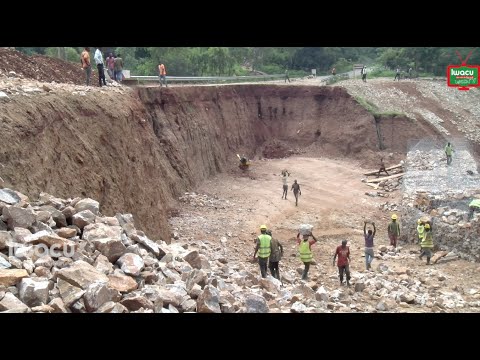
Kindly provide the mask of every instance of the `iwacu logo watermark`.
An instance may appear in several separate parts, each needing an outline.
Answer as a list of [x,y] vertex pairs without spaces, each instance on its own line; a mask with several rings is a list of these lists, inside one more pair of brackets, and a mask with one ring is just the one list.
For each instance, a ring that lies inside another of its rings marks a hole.
[[467,57],[463,60],[459,52],[456,51],[457,55],[460,59],[461,65],[449,65],[447,68],[447,81],[449,87],[455,87],[461,90],[468,90],[472,87],[476,87],[480,86],[479,79],[478,75],[480,67],[479,65],[467,65],[467,62],[473,51],[473,49]]
[[54,244],[50,246],[41,243],[33,246],[24,246],[21,244],[13,244],[9,246],[8,255],[11,256],[20,257],[27,253],[31,257],[38,257],[36,258],[47,256],[58,258],[59,257],[65,257],[72,258],[75,252],[75,248],[71,246],[67,246],[62,244]]

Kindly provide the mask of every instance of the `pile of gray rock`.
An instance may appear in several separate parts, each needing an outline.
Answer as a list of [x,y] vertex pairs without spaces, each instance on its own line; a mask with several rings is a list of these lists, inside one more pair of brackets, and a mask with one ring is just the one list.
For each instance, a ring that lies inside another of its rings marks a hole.
[[87,198],[62,199],[42,192],[34,202],[19,192],[0,188],[0,312],[125,313],[131,312],[154,313],[208,312],[213,313],[315,312],[441,311],[463,311],[480,306],[480,293],[478,289],[467,289],[462,292],[442,291],[442,281],[449,277],[434,269],[428,269],[425,273],[402,269],[392,269],[383,262],[393,259],[406,260],[417,256],[398,248],[382,247],[378,249],[376,271],[353,272],[351,287],[330,285],[339,281],[335,268],[326,270],[314,264],[310,282],[299,279],[303,268],[293,268],[286,262],[281,269],[282,281],[270,277],[260,279],[258,265],[226,252],[226,238],[216,243],[199,240],[186,240],[177,234],[169,245],[164,240],[152,240],[135,227],[131,214],[102,215],[97,201]]
[[438,149],[412,150],[407,154],[407,171],[404,177],[405,190],[402,202],[402,216],[401,220],[404,230],[404,240],[411,241],[416,238],[417,220],[424,215],[431,219],[434,241],[437,250],[439,249],[453,252],[456,256],[473,261],[480,261],[480,241],[477,235],[480,230],[480,220],[478,216],[469,217],[469,204],[472,199],[480,197],[480,177],[476,169],[476,162],[467,149],[458,149],[454,154],[452,164],[447,166],[443,150]]
[[233,206],[233,204],[228,200],[219,199],[218,197],[214,196],[212,197],[206,194],[197,194],[194,192],[187,192],[179,198],[179,201],[190,205],[197,208],[202,207],[209,207],[217,209],[225,209]]

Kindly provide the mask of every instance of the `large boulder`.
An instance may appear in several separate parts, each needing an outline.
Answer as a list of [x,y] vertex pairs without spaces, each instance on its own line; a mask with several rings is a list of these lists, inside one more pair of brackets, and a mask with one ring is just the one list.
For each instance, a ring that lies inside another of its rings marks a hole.
[[131,239],[138,243],[142,244],[144,246],[150,251],[155,254],[158,258],[161,254],[160,249],[156,243],[149,239],[145,236],[141,236],[136,233],[135,233],[131,235]]
[[121,297],[120,293],[116,290],[109,288],[106,283],[98,281],[93,283],[89,285],[84,295],[84,301],[85,307],[88,312],[93,312],[100,308],[104,303],[111,301],[119,301]]
[[95,261],[93,265],[97,270],[107,275],[113,272],[114,269],[112,264],[108,259],[107,257],[101,254],[99,254],[95,260]]
[[76,226],[81,230],[86,226],[95,222],[95,218],[96,218],[95,214],[93,213],[89,210],[85,210],[80,212],[76,213],[72,216],[72,224]]
[[82,239],[89,241],[95,245],[95,248],[108,258],[111,263],[115,262],[126,252],[126,248],[122,241],[121,235],[123,229],[119,226],[111,226],[101,223],[86,225],[83,231]]
[[21,279],[28,277],[28,272],[24,269],[0,269],[0,286],[4,286],[6,287],[15,285],[21,281]]
[[6,293],[4,297],[0,301],[0,311],[19,312],[25,312],[29,309],[27,305],[26,305],[11,293]]
[[10,205],[13,205],[21,201],[21,199],[16,192],[12,190],[7,188],[2,188],[4,189],[0,189],[0,201]]
[[100,272],[91,265],[81,260],[75,262],[70,266],[62,269],[57,272],[58,278],[65,280],[71,284],[80,288],[85,289],[93,282],[98,281],[109,282],[108,277],[104,274]]
[[7,269],[12,267],[12,265],[2,256],[0,256],[0,269]]
[[208,259],[205,255],[201,254],[196,250],[193,250],[184,256],[184,260],[188,262],[193,268],[200,269],[205,269],[209,270],[210,269],[210,265]]
[[120,225],[125,232],[129,237],[133,235],[136,231],[132,214],[123,214],[117,213],[115,216],[119,222]]
[[122,228],[119,226],[111,226],[101,223],[93,223],[95,224],[90,224],[84,227],[83,232],[82,239],[87,240],[93,240],[98,239],[109,238],[121,241]]
[[246,310],[247,313],[267,313],[269,312],[269,308],[267,303],[264,297],[256,294],[249,294],[246,298],[245,300]]
[[67,313],[68,311],[66,308],[64,303],[61,298],[57,297],[50,301],[50,302],[51,303],[47,304],[53,308],[53,313]]
[[[67,226],[67,222],[66,217],[61,211],[50,205],[45,205],[40,207],[41,212],[48,212],[52,218],[55,223],[56,226],[60,228],[61,227],[65,227]],[[37,217],[38,219],[38,214]]]
[[26,244],[30,244],[34,245],[39,244],[44,244],[48,249],[51,255],[55,257],[64,256],[72,256],[77,246],[75,242],[56,235],[45,230],[39,232],[26,237],[24,239]]
[[11,234],[7,231],[0,231],[0,250],[2,250],[6,248],[7,247],[7,243],[12,242],[13,242],[13,238]]
[[48,280],[37,280],[29,278],[23,278],[19,285],[19,297],[24,303],[30,307],[38,306],[47,304],[48,300],[49,290],[49,284]]
[[31,209],[26,209],[14,206],[4,206],[2,213],[3,217],[6,221],[9,229],[13,230],[16,227],[29,228],[35,223],[36,219],[35,212]]
[[138,285],[136,281],[132,278],[129,276],[125,275],[120,272],[115,271],[112,275],[108,275],[109,283],[109,287],[118,291],[122,293],[128,293],[137,289]]
[[125,274],[134,276],[138,276],[144,267],[145,265],[143,259],[139,255],[131,253],[126,253],[118,259],[117,264]]
[[85,198],[77,202],[74,207],[77,212],[81,212],[87,210],[91,211],[93,214],[98,215],[99,211],[99,202],[89,198]]
[[207,280],[207,275],[205,271],[195,269],[187,273],[186,286],[186,287],[187,292],[190,292],[195,284],[201,285],[202,289],[205,285]]
[[121,240],[110,238],[104,238],[100,239],[91,240],[97,250],[102,254],[107,257],[110,262],[115,263],[120,257],[126,253],[127,249]]
[[68,307],[68,308],[78,300],[84,295],[85,291],[80,288],[76,286],[71,285],[70,283],[64,280],[60,279],[58,279],[57,284],[60,294],[60,296],[62,300],[66,307]]
[[211,285],[207,285],[202,293],[197,300],[197,311],[200,313],[221,313],[219,301],[219,293],[217,289]]
[[154,310],[154,304],[149,300],[143,296],[138,295],[134,295],[134,296],[126,298],[123,299],[120,303],[126,307],[129,311],[135,311],[141,309],[139,308],[150,309]]
[[71,238],[77,235],[77,231],[75,228],[71,227],[63,227],[54,231],[59,236],[63,238]]

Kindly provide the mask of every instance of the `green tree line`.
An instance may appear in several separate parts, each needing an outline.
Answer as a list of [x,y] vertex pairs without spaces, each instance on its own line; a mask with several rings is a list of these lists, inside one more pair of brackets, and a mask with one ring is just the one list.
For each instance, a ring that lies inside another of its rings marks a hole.
[[[360,63],[369,66],[375,65],[385,69],[392,70],[398,67],[405,71],[411,67],[418,72],[430,73],[436,75],[444,75],[447,65],[460,63],[456,53],[457,50],[464,59],[472,49],[473,51],[468,64],[480,64],[480,49],[468,48],[436,47],[390,47],[386,48],[362,47],[123,47],[111,48],[102,48],[105,57],[111,52],[122,56],[125,65],[125,69],[129,69],[133,75],[157,75],[158,63],[163,62],[166,66],[168,75],[185,76],[198,76],[245,75],[258,72],[270,74],[281,74],[288,68],[291,75],[310,73],[310,69],[317,69],[318,74],[327,74],[335,66],[338,73],[351,70],[353,64]],[[50,47],[15,48],[29,55],[40,54],[62,58],[68,61],[79,63],[80,54],[83,48],[73,47],[58,48]],[[95,48],[91,47],[92,51],[92,57]]]

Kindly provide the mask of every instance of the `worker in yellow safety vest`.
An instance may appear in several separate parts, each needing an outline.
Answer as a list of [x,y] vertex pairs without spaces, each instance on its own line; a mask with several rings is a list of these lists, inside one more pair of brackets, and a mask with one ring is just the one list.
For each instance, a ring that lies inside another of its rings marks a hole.
[[475,199],[471,201],[469,205],[470,212],[469,215],[469,219],[472,219],[474,214],[474,212],[480,212],[480,199]]
[[255,261],[257,252],[258,252],[258,260],[260,268],[262,278],[266,278],[267,274],[268,259],[269,259],[271,252],[271,237],[266,233],[267,229],[266,225],[261,225],[260,229],[261,233],[257,238],[256,245],[253,257]]
[[418,242],[416,243],[421,243],[421,242],[423,239],[425,228],[424,228],[425,226],[421,220],[422,219],[418,219],[417,222],[417,226]]
[[[310,264],[313,260],[313,255],[311,249],[311,245],[317,242],[317,240],[312,233],[303,235],[303,239],[300,239],[300,233],[298,233],[296,239],[299,246],[299,252],[301,261],[303,262],[305,267],[302,276],[302,280],[308,280],[308,273]],[[313,240],[309,240],[309,236],[312,236]]]
[[425,254],[426,258],[427,256],[427,265],[430,264],[430,260],[432,255],[432,251],[434,246],[433,243],[433,238],[430,227],[430,224],[426,223],[424,227],[425,229],[424,235],[421,242],[421,251],[422,251],[419,257],[421,260]]

